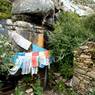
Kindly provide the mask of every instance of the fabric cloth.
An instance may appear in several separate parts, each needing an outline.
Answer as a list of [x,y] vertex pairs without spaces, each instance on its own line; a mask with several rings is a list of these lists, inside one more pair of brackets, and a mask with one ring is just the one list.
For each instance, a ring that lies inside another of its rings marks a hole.
[[35,52],[39,52],[47,50],[43,48],[42,48],[35,44],[32,44],[32,51]]
[[16,60],[15,67],[11,68],[9,71],[10,74],[13,75],[19,70],[22,64],[23,58],[22,57],[18,57]]
[[38,65],[39,53],[37,52],[33,52],[32,55],[32,67],[38,67]]
[[47,59],[46,61],[45,53],[43,52],[39,52],[39,64],[40,64],[46,65]]
[[31,75],[37,74],[38,72],[38,68],[36,66],[35,68],[31,68]]
[[49,51],[39,47],[38,46],[33,44],[33,52],[28,52],[24,53],[26,52],[21,52],[17,53],[12,57],[12,61],[15,65],[15,67],[13,67],[13,68],[9,70],[9,73],[13,75],[21,68],[22,70],[22,75],[31,73],[31,75],[36,74],[37,74],[38,70],[38,67],[43,68],[46,66],[47,66],[51,65],[49,64],[49,60],[50,56],[49,55]]
[[22,75],[27,74],[29,74],[31,71],[31,62],[30,58],[26,57],[24,57],[22,68]]
[[11,61],[14,63],[16,63],[17,58],[20,56],[25,56],[25,52],[20,52],[16,53],[16,54],[12,56]]

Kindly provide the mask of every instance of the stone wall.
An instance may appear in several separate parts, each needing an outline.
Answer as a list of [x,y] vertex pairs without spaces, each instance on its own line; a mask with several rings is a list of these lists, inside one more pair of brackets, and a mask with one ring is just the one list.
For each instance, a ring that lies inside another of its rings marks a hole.
[[75,51],[75,55],[74,64],[75,62],[74,67],[75,65],[74,70],[74,75],[72,81],[72,85],[77,92],[81,94],[78,95],[87,95],[87,94],[90,90],[90,92],[94,91],[92,90],[95,89],[95,42],[89,42],[87,43],[83,46],[82,46],[78,49]]

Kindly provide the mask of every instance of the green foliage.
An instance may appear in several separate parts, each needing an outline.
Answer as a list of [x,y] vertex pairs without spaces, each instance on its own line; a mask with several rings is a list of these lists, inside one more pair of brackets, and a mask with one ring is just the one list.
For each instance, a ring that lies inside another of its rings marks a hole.
[[[63,51],[69,48],[72,49],[76,48],[78,46],[84,41],[88,39],[90,37],[92,37],[91,33],[85,29],[84,25],[83,24],[81,19],[76,14],[63,12],[60,14],[59,20],[58,20],[55,25],[55,29],[51,35],[49,37],[49,42],[52,49],[53,47],[53,51],[55,48],[55,52],[56,50],[59,51]],[[54,53],[59,53],[57,52],[56,52]]]
[[92,92],[88,92],[90,93],[87,95],[95,95],[95,86]]
[[18,95],[24,95],[24,91],[20,88],[18,87],[15,88],[15,93],[13,94]]
[[32,76],[29,74],[25,75],[24,75],[23,79],[23,83],[27,85],[25,86],[28,86],[29,87],[33,80],[32,81]]
[[9,18],[11,15],[11,7],[12,7],[10,2],[9,2],[6,0],[0,0],[0,19]]
[[65,85],[63,81],[59,81],[55,86],[54,88],[55,90],[56,91],[61,94],[62,93],[64,93],[65,89]]
[[34,91],[34,95],[42,95],[43,91],[42,87],[41,86],[40,80],[38,79],[37,79],[33,86]]
[[3,61],[3,63],[7,63],[5,64],[10,63],[10,59],[11,55],[15,52],[13,52],[13,47],[10,43],[10,41],[8,41],[8,37],[1,34],[0,35],[0,57],[2,57]]
[[89,31],[93,31],[92,32],[95,36],[95,14],[92,15],[87,17],[86,18],[84,21],[86,29],[91,30]]
[[7,76],[8,71],[11,65],[12,64],[0,64],[0,75],[6,75]]
[[67,95],[79,95],[79,94],[75,92],[72,88],[66,88]]
[[73,67],[70,65],[65,63],[61,66],[60,67],[60,72],[63,77],[63,78],[68,79],[66,78],[71,78],[73,74]]
[[1,13],[0,11],[0,19],[4,19],[9,18],[11,17],[11,13],[7,12],[9,13]]
[[[62,73],[63,71],[63,75],[67,77],[68,78],[70,77],[68,76],[72,76],[68,74],[73,72],[70,71],[72,71],[73,61],[73,50],[81,44],[88,39],[92,38],[94,36],[90,33],[92,32],[87,31],[89,30],[84,27],[83,19],[82,19],[77,15],[73,13],[63,12],[61,12],[59,16],[59,18],[57,22],[56,22],[54,26],[55,26],[55,30],[52,33],[48,34],[49,38],[49,47],[52,51],[53,52],[53,56],[57,57],[56,58],[56,63],[58,63],[59,67],[59,69],[57,65],[57,69],[56,67],[57,71],[58,71]],[[68,69],[68,73],[66,73],[67,71]],[[66,70],[65,68],[66,65]],[[65,66],[64,64],[65,62]]]
[[79,95],[71,88],[66,87],[66,86],[63,81],[59,81],[54,88],[57,93],[58,91],[59,95]]
[[9,68],[11,67],[9,66],[13,66],[12,65],[10,61],[11,55],[12,57],[13,51],[12,52],[13,48],[9,41],[8,42],[8,37],[0,34],[0,57],[2,60],[1,59],[2,63],[2,65],[0,62],[0,74],[6,74],[7,73]]

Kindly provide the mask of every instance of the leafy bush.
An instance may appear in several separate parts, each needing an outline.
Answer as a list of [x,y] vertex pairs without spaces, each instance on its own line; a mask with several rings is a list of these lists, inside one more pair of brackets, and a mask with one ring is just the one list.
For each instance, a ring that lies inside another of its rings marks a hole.
[[57,93],[59,93],[59,95],[78,95],[72,88],[68,88],[64,83],[63,81],[59,81],[54,88]]
[[[55,26],[55,30],[52,33],[48,34],[49,38],[49,48],[52,49],[53,55],[53,57],[54,55],[56,59],[56,63],[59,63],[55,65],[57,65],[57,66],[56,70],[62,73],[63,71],[63,75],[67,77],[68,78],[70,77],[68,76],[72,76],[68,74],[71,73],[72,70],[69,69],[72,69],[73,63],[73,50],[81,44],[88,39],[92,38],[93,36],[89,30],[84,27],[84,23],[81,21],[84,20],[77,15],[73,13],[63,12],[61,12],[59,16],[59,18],[57,22],[56,22],[54,26]],[[66,66],[67,69],[65,69],[65,64]],[[66,73],[67,71],[68,69],[68,73]],[[66,65],[67,64],[69,65]]]
[[0,65],[0,74],[5,74],[6,76],[6,73],[8,70],[11,65],[12,67],[11,61],[10,63],[10,59],[12,55],[14,52],[12,51],[13,49],[13,47],[8,40],[8,37],[1,34],[0,35],[0,58],[1,58],[0,62],[1,60]]
[[30,74],[26,74],[28,75],[24,75],[23,80],[24,83],[29,86],[30,83],[31,85],[32,79]]
[[35,83],[33,85],[34,94],[37,95],[42,95],[43,91],[42,87],[41,86],[40,80],[38,78]]
[[11,55],[15,52],[13,52],[13,47],[10,41],[8,41],[8,37],[4,35],[0,34],[0,57],[2,57],[3,61],[3,63],[10,63],[10,59]]
[[89,31],[93,31],[92,32],[95,36],[95,14],[92,15],[87,17],[86,18],[84,21],[86,29],[91,30]]
[[61,66],[60,67],[60,72],[64,79],[65,77],[65,79],[68,78],[72,78],[73,72],[73,67],[70,65],[65,63]]
[[15,88],[15,93],[13,94],[18,95],[24,95],[24,91],[20,88],[18,87]]
[[86,95],[95,95],[95,87],[94,87],[92,92],[90,92]]
[[61,94],[62,93],[64,93],[65,89],[65,85],[63,81],[59,81],[54,88],[55,90],[56,91]]
[[12,8],[11,4],[12,3],[10,3],[6,0],[0,0],[0,19],[9,18],[11,15],[11,6]]

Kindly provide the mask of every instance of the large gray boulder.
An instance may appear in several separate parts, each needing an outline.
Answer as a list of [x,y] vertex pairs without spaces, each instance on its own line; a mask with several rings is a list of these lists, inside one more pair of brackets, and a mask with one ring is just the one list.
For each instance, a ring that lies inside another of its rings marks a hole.
[[15,14],[28,13],[34,14],[35,13],[39,14],[40,12],[42,14],[50,12],[52,10],[53,12],[54,8],[54,3],[50,0],[14,0],[12,8],[12,13]]

